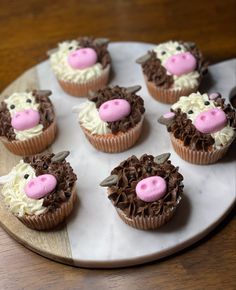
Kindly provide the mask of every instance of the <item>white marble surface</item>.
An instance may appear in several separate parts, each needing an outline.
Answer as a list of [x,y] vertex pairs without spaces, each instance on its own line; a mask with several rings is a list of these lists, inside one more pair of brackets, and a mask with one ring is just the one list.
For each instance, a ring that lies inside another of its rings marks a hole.
[[[55,106],[58,119],[59,132],[57,140],[53,145],[53,151],[70,150],[71,154],[68,158],[78,177],[78,188],[79,204],[67,225],[68,233],[71,245],[72,255],[77,265],[96,266],[102,266],[109,267],[134,264],[151,260],[173,253],[198,240],[217,224],[231,208],[236,198],[235,187],[236,165],[235,146],[231,147],[229,154],[216,165],[202,166],[189,164],[176,155],[172,150],[167,132],[165,127],[157,123],[157,117],[169,110],[169,106],[157,102],[148,95],[142,76],[140,66],[135,63],[135,59],[145,53],[153,45],[149,44],[130,42],[112,43],[109,47],[113,61],[114,77],[110,85],[129,86],[139,84],[143,86],[140,95],[144,98],[146,110],[146,118],[142,137],[136,146],[125,152],[117,154],[108,154],[96,151],[85,138],[77,123],[77,116],[71,113],[72,107],[86,100],[69,96],[62,91],[51,71],[47,61],[37,66],[41,89],[50,89],[54,92],[51,98]],[[99,182],[109,175],[112,168],[128,157],[133,154],[139,156],[146,152],[155,155],[166,152],[171,152],[171,159],[174,164],[179,166],[184,177],[185,195],[175,217],[166,225],[156,231],[142,231],[131,228],[121,221],[111,203],[106,196],[105,188],[99,187]],[[236,59],[210,66],[210,75],[207,82],[207,91],[211,92],[220,91],[226,98],[230,90],[236,83]]]

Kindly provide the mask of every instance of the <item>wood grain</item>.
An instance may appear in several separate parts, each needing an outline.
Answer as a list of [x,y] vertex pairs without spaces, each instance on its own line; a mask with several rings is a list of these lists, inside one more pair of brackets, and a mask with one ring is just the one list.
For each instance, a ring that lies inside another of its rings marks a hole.
[[[196,41],[211,63],[236,56],[236,49],[235,0],[222,1],[218,0],[179,1],[163,0],[129,0],[106,1],[86,0],[70,0],[64,1],[34,0],[16,1],[0,0],[0,35],[2,39],[0,49],[1,64],[0,69],[0,87],[1,91],[24,71],[46,58],[45,51],[54,47],[57,42],[66,39],[71,39],[79,35],[89,35],[109,37],[113,41],[141,41],[155,43],[170,39],[179,39]],[[109,270],[91,270],[79,269],[59,264],[48,260],[29,251],[10,238],[4,231],[0,228],[0,289],[132,289],[223,289],[236,289],[236,234],[236,217],[233,213],[214,232],[202,241],[189,249],[167,259],[146,265],[127,269]],[[10,168],[12,163],[7,163]]]

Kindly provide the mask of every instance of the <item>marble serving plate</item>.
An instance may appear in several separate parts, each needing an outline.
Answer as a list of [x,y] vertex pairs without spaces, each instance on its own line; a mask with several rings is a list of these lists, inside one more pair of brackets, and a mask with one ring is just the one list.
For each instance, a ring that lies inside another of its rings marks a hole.
[[[52,145],[51,149],[54,153],[68,149],[71,153],[68,159],[78,176],[77,186],[79,201],[72,215],[63,228],[51,232],[41,233],[28,229],[6,210],[1,202],[0,207],[0,221],[3,227],[16,239],[30,249],[54,260],[78,266],[108,268],[133,265],[151,261],[174,253],[190,245],[200,239],[216,226],[232,208],[236,199],[235,187],[236,165],[235,142],[231,147],[226,157],[216,164],[206,166],[192,165],[182,160],[172,149],[166,127],[157,123],[157,118],[169,110],[169,105],[159,103],[149,96],[143,80],[141,67],[134,61],[154,46],[150,44],[129,42],[110,43],[109,48],[112,57],[113,77],[110,84],[125,86],[142,85],[142,90],[138,93],[144,98],[146,111],[143,132],[142,136],[136,145],[128,151],[117,154],[110,154],[99,152],[88,143],[79,127],[76,114],[71,113],[73,106],[83,103],[86,99],[71,97],[62,91],[50,69],[48,61],[42,62],[24,74],[5,90],[3,94],[18,90],[35,87],[52,90],[53,94],[51,98],[56,110],[59,132],[56,142]],[[99,183],[110,174],[111,169],[133,154],[139,156],[145,153],[156,155],[170,151],[172,163],[180,167],[180,171],[184,177],[184,196],[175,216],[168,224],[155,231],[143,231],[132,228],[121,221],[106,194],[106,189],[99,187]],[[231,88],[236,84],[236,59],[210,66],[208,75],[200,92],[221,92],[227,99]],[[9,154],[1,146],[0,174],[6,174],[19,158]]]

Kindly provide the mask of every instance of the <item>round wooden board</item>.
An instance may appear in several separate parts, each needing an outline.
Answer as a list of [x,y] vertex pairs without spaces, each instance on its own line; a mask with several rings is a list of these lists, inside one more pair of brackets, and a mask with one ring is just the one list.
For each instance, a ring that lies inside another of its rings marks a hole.
[[[2,202],[0,204],[0,222],[2,227],[15,239],[20,243],[39,254],[56,261],[76,266],[86,267],[107,268],[111,268],[134,265],[154,260],[174,253],[190,245],[203,237],[221,221],[233,207],[235,200],[235,193],[231,191],[229,200],[222,209],[216,209],[216,213],[210,219],[205,222],[204,227],[198,228],[191,233],[188,227],[188,235],[183,236],[181,239],[176,234],[176,242],[167,247],[158,248],[155,250],[142,250],[139,254],[139,248],[129,256],[129,252],[124,256],[119,256],[114,252],[114,256],[108,257],[105,253],[107,248],[112,246],[110,239],[104,241],[104,258],[101,254],[93,259],[92,254],[86,258],[86,252],[81,259],[78,253],[80,246],[80,241],[75,245],[77,237],[75,235],[75,224],[80,221],[76,219],[77,209],[72,219],[68,220],[68,223],[60,228],[49,232],[40,232],[34,231],[26,227],[5,208]],[[48,63],[44,62],[27,71],[16,80],[8,87],[4,91],[1,95],[1,100],[5,96],[17,91],[22,91],[35,88],[48,89],[61,90],[55,82],[51,87],[42,87],[42,84],[48,83],[41,77],[46,73],[51,74],[48,68]],[[118,76],[120,67],[119,63],[121,60],[116,58],[117,52],[124,48],[124,53],[128,60],[130,48],[133,44],[133,53],[135,50],[137,55],[132,56],[135,58],[151,47],[151,45],[134,43],[115,43],[110,45],[112,54],[114,61],[114,67]],[[111,221],[115,221],[112,226],[117,227],[121,234],[133,236],[137,239],[142,236],[150,234],[150,240],[156,233],[148,233],[135,230],[122,223],[117,216],[109,202],[105,201]],[[10,154],[0,143],[0,176],[6,174],[21,158]],[[190,213],[185,210],[181,213],[177,213],[176,221],[170,223],[160,234],[165,235],[172,231],[177,225],[182,223],[185,218],[189,218],[190,229],[192,221]],[[188,170],[188,164],[181,160],[173,153],[167,144],[167,149],[171,151],[174,158],[174,164],[179,164]],[[131,75],[131,80],[127,80],[122,83],[122,77],[113,79],[113,83],[124,85],[129,82],[134,85],[134,80]],[[184,198],[183,205],[190,211],[190,205],[192,202],[191,198]],[[139,71],[136,79],[144,85]],[[160,105],[162,111],[170,108],[166,105]],[[65,95],[60,97],[68,98],[73,103],[75,99]],[[150,98],[144,88],[143,91],[145,98]],[[151,105],[157,104],[154,100],[150,100]],[[172,232],[169,239],[173,239],[175,237]],[[108,172],[104,171],[103,175],[105,178]],[[137,147],[142,147],[143,140]],[[120,155],[119,160],[122,161],[123,155]],[[84,198],[79,194],[80,201]],[[109,155],[99,155],[102,158]],[[50,75],[49,80],[51,81],[53,77]],[[195,170],[192,164],[191,169]],[[123,156],[128,156],[129,152]],[[59,94],[63,95],[62,90]],[[53,78],[53,82],[57,81]],[[168,135],[165,139],[168,140]],[[93,230],[93,228],[87,230]]]

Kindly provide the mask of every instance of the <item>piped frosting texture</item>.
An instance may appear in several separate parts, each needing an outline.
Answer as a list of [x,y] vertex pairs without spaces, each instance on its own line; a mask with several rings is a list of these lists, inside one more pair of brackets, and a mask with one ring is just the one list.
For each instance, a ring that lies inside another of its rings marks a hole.
[[[65,81],[82,83],[92,79],[98,77],[102,74],[104,68],[111,62],[109,53],[108,53],[106,45],[96,45],[93,38],[81,38],[77,40],[66,41],[59,43],[57,52],[51,53],[50,60],[51,67],[57,78]],[[81,69],[73,68],[68,62],[68,56],[73,52],[81,48],[87,48],[90,47],[96,51],[98,59],[97,58],[97,63],[89,67]]]
[[[182,183],[183,177],[178,171],[178,167],[173,166],[170,161],[167,161],[162,164],[158,164],[154,162],[154,157],[150,155],[145,154],[139,159],[135,156],[133,156],[124,161],[110,173],[118,176],[118,181],[116,185],[109,187],[109,198],[115,206],[120,209],[129,217],[134,217],[138,216],[145,217],[152,217],[166,213],[167,213],[177,206],[183,192],[183,187]],[[148,177],[155,176],[161,176],[166,182],[166,193],[163,197],[156,201],[150,202],[146,202],[138,198],[135,190],[138,182]]]
[[[176,138],[182,140],[185,146],[190,146],[190,148],[198,150],[208,150],[212,146],[216,149],[231,143],[235,137],[236,119],[236,114],[234,110],[228,105],[224,105],[224,100],[220,96],[214,100],[210,100],[207,94],[194,93],[187,97],[184,96],[179,99],[179,101],[172,105],[171,109],[176,113],[175,117],[172,122],[168,125],[168,131],[173,133]],[[224,127],[216,132],[205,134],[198,131],[194,124],[200,113],[205,112],[210,112],[212,109],[221,110],[226,114],[227,122]]]

